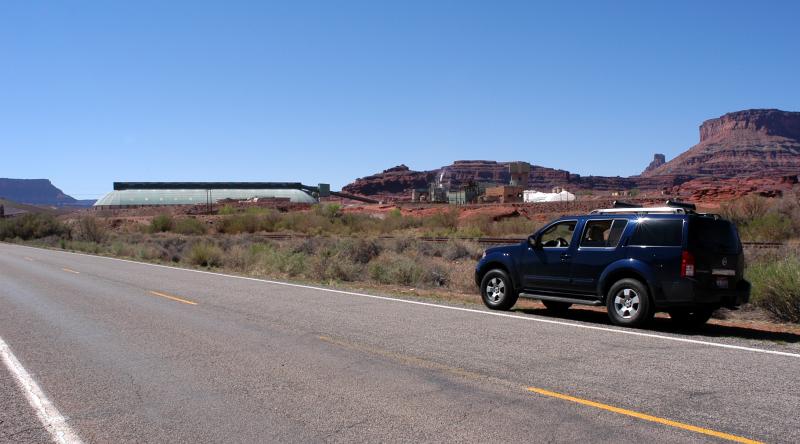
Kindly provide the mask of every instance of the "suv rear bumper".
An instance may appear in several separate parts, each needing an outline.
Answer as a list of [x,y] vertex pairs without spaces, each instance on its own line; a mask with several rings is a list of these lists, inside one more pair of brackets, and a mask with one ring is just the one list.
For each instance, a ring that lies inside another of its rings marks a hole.
[[657,306],[666,307],[691,306],[702,304],[703,305],[717,305],[732,308],[749,302],[750,296],[751,286],[749,282],[742,278],[734,289],[713,289],[700,287],[695,281],[683,280],[674,283],[671,286],[663,288],[664,292],[664,299],[657,301]]

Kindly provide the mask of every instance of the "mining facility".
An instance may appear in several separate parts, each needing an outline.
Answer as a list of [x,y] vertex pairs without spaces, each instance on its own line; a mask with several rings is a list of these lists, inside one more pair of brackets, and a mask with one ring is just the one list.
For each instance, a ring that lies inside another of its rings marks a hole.
[[525,189],[531,170],[530,164],[526,162],[512,162],[508,164],[509,183],[501,185],[494,183],[476,182],[472,181],[456,188],[452,187],[444,178],[445,172],[440,173],[426,188],[413,189],[411,193],[411,202],[420,202],[445,203],[460,205],[464,204],[487,203],[506,203],[525,202],[532,203],[562,201],[575,201],[575,195],[559,187],[553,189],[548,193]]

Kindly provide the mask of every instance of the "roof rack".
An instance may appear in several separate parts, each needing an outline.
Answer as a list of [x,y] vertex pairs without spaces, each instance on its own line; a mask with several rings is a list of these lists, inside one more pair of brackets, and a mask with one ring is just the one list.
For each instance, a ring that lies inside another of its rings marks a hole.
[[687,214],[686,210],[682,208],[668,207],[625,207],[621,208],[599,209],[592,210],[590,214]]
[[687,214],[696,212],[696,207],[694,204],[677,201],[671,199],[666,201],[666,206],[660,207],[640,207],[630,203],[618,201],[613,201],[613,208],[605,209],[598,209],[594,210],[589,214]]
[[695,212],[697,208],[695,204],[684,202],[677,201],[675,200],[670,199],[666,201],[666,205],[669,207],[682,208],[688,211]]

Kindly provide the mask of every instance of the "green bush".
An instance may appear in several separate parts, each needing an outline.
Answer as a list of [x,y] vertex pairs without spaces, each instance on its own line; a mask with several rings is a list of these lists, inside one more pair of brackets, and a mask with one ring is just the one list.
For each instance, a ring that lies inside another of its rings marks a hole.
[[780,320],[798,323],[800,319],[800,258],[793,256],[773,261],[766,261],[753,264],[746,269],[746,275],[752,286],[752,303],[763,308]]
[[20,216],[7,219],[0,220],[0,240],[4,240],[18,238],[25,240],[38,239],[50,236],[69,237],[70,233],[69,228],[54,217],[50,215],[42,213],[27,213]]
[[224,205],[218,212],[218,214],[223,215],[231,215],[236,213],[236,209],[233,207],[229,205]]
[[206,234],[207,228],[205,224],[201,221],[194,218],[183,218],[176,220],[174,226],[173,231],[180,234],[189,235],[199,235]]
[[777,242],[783,241],[789,238],[794,234],[794,230],[792,220],[781,214],[770,212],[754,218],[739,226],[739,230],[743,239],[748,241]]
[[215,245],[207,242],[198,242],[191,246],[188,252],[186,259],[190,264],[208,267],[214,267],[222,265],[223,259],[223,253],[221,249]]
[[166,214],[161,214],[156,216],[152,219],[148,230],[152,233],[167,232],[172,230],[174,225],[174,220],[170,215]]

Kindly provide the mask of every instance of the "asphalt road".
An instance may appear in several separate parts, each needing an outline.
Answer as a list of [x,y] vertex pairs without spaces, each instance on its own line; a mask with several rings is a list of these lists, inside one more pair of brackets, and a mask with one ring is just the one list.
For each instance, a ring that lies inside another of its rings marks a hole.
[[[89,256],[0,244],[0,337],[83,442],[371,442],[388,441],[575,442],[691,442],[743,438],[775,442],[800,442],[800,349],[797,343],[619,329],[605,325],[519,313],[501,317],[482,310],[460,309],[169,268]],[[0,441],[43,442],[51,438],[7,367],[0,364]]]

